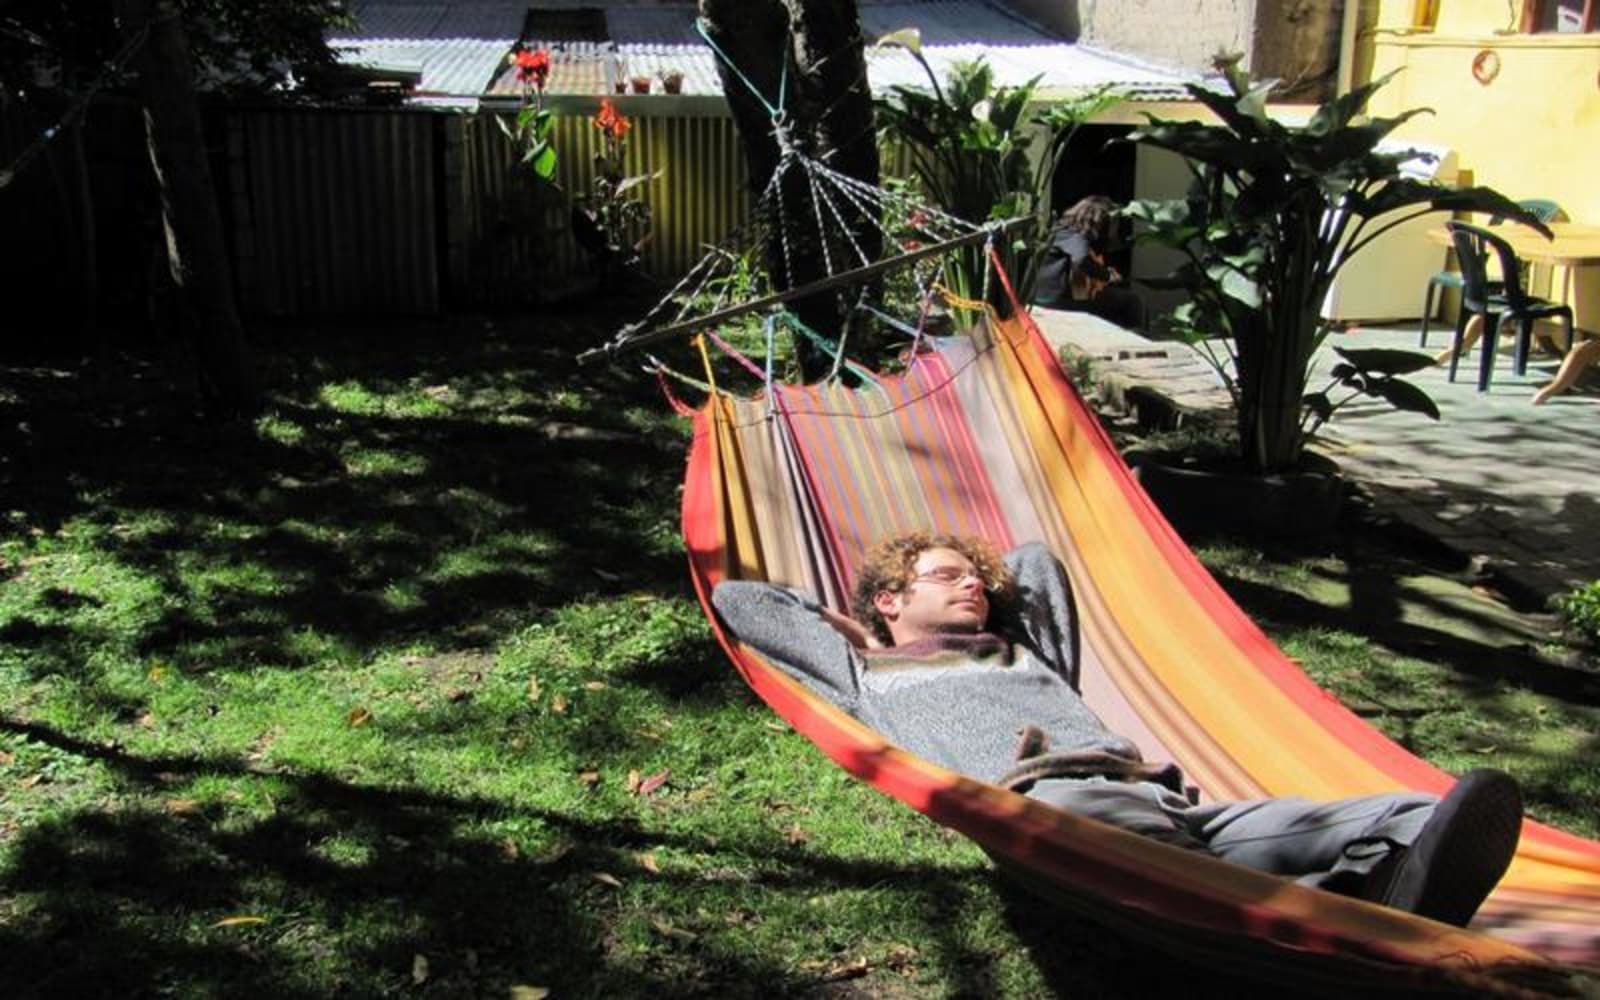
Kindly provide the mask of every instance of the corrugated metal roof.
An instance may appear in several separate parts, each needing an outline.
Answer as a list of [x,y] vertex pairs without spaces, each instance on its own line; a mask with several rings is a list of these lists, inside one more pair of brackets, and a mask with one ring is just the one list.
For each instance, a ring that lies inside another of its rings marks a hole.
[[[1052,36],[990,0],[863,0],[857,5],[867,40],[909,26],[921,30],[924,57],[941,76],[953,61],[987,58],[1000,85],[1017,86],[1038,75],[1045,91],[1070,91],[1104,85],[1120,86],[1132,99],[1182,99],[1189,76]],[[414,64],[422,68],[418,97],[429,103],[471,103],[483,95],[515,95],[518,87],[507,72],[507,55],[517,42],[529,7],[527,2],[411,0],[360,0],[354,11],[356,26],[331,36],[349,61],[365,64]],[[695,9],[692,4],[646,6],[600,0],[580,5],[602,8],[625,77],[651,77],[653,92],[660,93],[659,77],[670,70],[682,73],[684,95],[721,95],[714,54],[694,30]],[[557,63],[549,85],[552,93],[608,93],[614,76],[605,42],[549,44]],[[868,51],[869,82],[876,91],[893,85],[924,86],[927,77],[909,53],[893,48]],[[541,48],[539,38],[526,41]]]

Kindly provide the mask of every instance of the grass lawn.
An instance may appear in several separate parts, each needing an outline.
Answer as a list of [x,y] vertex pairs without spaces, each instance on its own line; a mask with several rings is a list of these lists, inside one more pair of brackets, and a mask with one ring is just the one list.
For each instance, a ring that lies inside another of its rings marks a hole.
[[[1194,995],[1196,974],[1003,888],[978,849],[847,777],[756,702],[716,650],[688,588],[676,514],[687,430],[637,369],[576,370],[569,359],[615,327],[607,317],[549,317],[272,332],[259,345],[271,402],[256,421],[228,426],[196,420],[138,363],[105,388],[49,368],[0,368],[0,994],[8,996],[723,996]],[[1434,570],[1418,562],[1416,592],[1380,553],[1345,550],[1272,556],[1215,545],[1204,551],[1233,591],[1316,676],[1417,751],[1454,770],[1494,762],[1522,775],[1537,813],[1592,836],[1600,782],[1568,760],[1593,760],[1599,723],[1593,674],[1552,660],[1524,619],[1481,613],[1466,593],[1433,594]],[[1239,989],[1206,973],[1215,996]],[[1385,647],[1359,640],[1377,622]]]

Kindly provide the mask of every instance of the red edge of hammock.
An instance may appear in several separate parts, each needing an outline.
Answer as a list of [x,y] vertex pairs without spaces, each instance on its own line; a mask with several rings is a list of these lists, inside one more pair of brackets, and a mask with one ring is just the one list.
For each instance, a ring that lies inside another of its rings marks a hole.
[[[831,707],[725,633],[711,603],[711,590],[726,576],[723,545],[711,475],[710,419],[705,408],[696,413],[682,506],[682,525],[696,595],[721,647],[755,693],[779,715],[839,765],[881,791],[974,839],[985,847],[1042,874],[1064,889],[1148,914],[1152,919],[1197,929],[1237,933],[1289,950],[1430,969],[1448,975],[1473,971],[1435,964],[1471,950],[1469,942],[1482,936],[1380,908],[1372,918],[1408,930],[1414,939],[1438,939],[1439,951],[1424,956],[1378,939],[1357,937],[1261,903],[1205,894],[1204,883],[1155,885],[1148,873],[1131,866],[1125,851],[1163,853],[1177,850],[1083,818],[1068,815],[910,757],[901,751],[865,739]],[[1538,955],[1497,940],[1492,948],[1515,964],[1543,964]],[[1072,837],[1072,828],[1092,827],[1120,849],[1110,852],[1094,838]],[[1185,866],[1201,873],[1224,862],[1185,855]],[[1281,889],[1280,879],[1225,866],[1234,877],[1266,880]]]

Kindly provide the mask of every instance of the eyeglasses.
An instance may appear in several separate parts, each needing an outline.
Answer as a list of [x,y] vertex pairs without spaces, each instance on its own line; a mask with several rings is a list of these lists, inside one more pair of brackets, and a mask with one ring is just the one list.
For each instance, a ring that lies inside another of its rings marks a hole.
[[951,587],[958,586],[970,578],[986,589],[986,584],[981,574],[975,569],[963,569],[951,566],[942,566],[914,576],[912,581],[920,581],[929,582]]

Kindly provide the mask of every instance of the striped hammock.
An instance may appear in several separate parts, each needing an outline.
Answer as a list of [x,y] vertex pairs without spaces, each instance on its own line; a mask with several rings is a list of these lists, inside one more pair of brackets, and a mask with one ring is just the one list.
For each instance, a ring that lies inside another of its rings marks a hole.
[[1381,735],[1313,684],[1230,600],[1152,505],[1063,373],[1032,320],[1020,311],[917,356],[907,372],[854,390],[835,385],[778,386],[754,401],[714,393],[694,415],[694,435],[683,502],[683,527],[698,594],[724,648],[753,689],[784,719],[855,776],[978,842],[999,864],[1093,918],[1227,968],[1342,990],[1366,985],[1491,990],[1562,983],[1572,963],[1600,962],[1600,845],[1530,821],[1507,876],[1466,931],[1196,855],[1057,810],[910,756],[810,692],[717,625],[709,592],[722,579],[758,579],[804,588],[842,610],[860,552],[879,537],[918,528],[982,536],[1004,549],[1029,541],[1045,542],[1068,568],[1081,614],[1084,696],[1111,728],[1139,742],[1148,760],[1173,759],[1214,800],[1296,795],[1325,799],[1407,789],[1443,793],[1452,779]]

